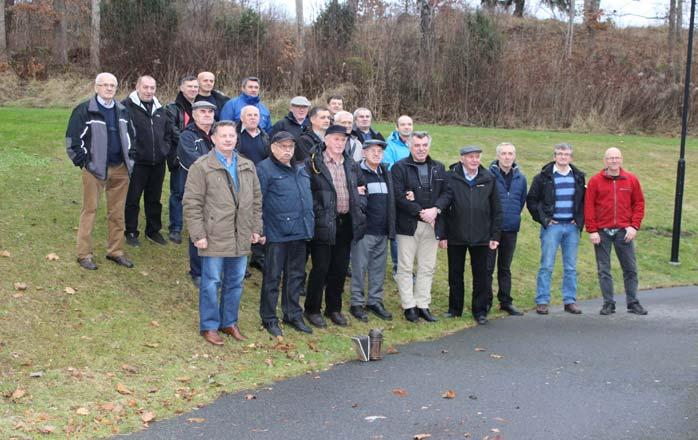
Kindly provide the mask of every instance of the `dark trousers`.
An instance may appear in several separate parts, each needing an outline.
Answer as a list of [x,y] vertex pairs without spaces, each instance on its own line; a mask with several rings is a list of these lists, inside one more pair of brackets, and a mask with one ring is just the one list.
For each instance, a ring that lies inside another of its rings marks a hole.
[[169,232],[181,232],[183,227],[183,209],[182,202],[187,172],[180,166],[178,165],[170,170],[170,179],[169,184],[170,188],[169,207]]
[[488,274],[488,288],[492,293],[492,284],[495,265],[497,266],[498,292],[497,296],[500,306],[506,305],[510,305],[514,302],[511,293],[511,271],[510,269],[517,242],[517,232],[506,232],[502,231],[498,248],[495,250],[489,250],[487,266]]
[[449,312],[457,316],[462,314],[464,306],[464,270],[466,259],[466,251],[470,252],[473,283],[471,310],[474,317],[486,316],[491,306],[492,300],[492,293],[488,286],[487,258],[489,246],[475,246],[455,245],[449,244],[447,249],[449,276]]
[[599,231],[601,239],[600,244],[594,246],[597,265],[597,271],[601,290],[604,298],[604,302],[615,303],[614,298],[614,293],[613,280],[611,272],[611,248],[614,248],[621,267],[624,281],[627,305],[631,305],[638,302],[637,296],[638,282],[637,266],[634,247],[634,240],[630,242],[625,242],[626,229],[620,229],[615,231],[604,229]]
[[304,307],[307,314],[317,314],[321,311],[323,292],[325,296],[325,310],[327,314],[334,312],[341,312],[342,304],[342,295],[349,259],[352,237],[352,227],[349,214],[338,217],[337,224],[337,231],[334,245],[311,242],[310,249],[311,249],[312,267],[308,279],[307,292]]
[[[201,277],[202,273],[202,260],[198,253],[198,249],[194,245],[190,238],[188,241],[189,247],[188,251],[189,257],[189,263],[190,269],[189,273],[192,279]],[[183,194],[189,172],[180,166],[177,172],[177,180]],[[182,215],[182,198],[180,195],[179,202],[180,215]],[[177,231],[170,223],[170,231]],[[170,209],[172,209],[172,196],[170,199]],[[176,174],[171,174],[171,179],[174,175]],[[179,228],[181,232],[181,222]]]
[[133,234],[138,236],[138,219],[140,208],[140,201],[142,195],[143,197],[146,222],[145,233],[149,236],[159,232],[162,226],[161,216],[162,212],[161,196],[163,183],[165,174],[165,163],[155,165],[147,165],[135,164],[131,175],[126,199],[125,210],[125,230],[126,234]]
[[307,242],[301,239],[289,242],[275,243],[267,243],[265,247],[265,260],[263,281],[261,289],[260,308],[260,316],[264,325],[277,323],[276,309],[279,293],[279,288],[282,282],[281,291],[281,305],[284,321],[292,321],[301,317],[302,311],[298,300],[304,287],[306,254]]

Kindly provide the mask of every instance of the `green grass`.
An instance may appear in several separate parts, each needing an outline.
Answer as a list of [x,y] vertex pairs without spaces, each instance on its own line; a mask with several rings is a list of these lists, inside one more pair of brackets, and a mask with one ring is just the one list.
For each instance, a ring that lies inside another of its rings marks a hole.
[[[66,157],[62,140],[69,113],[68,109],[42,109],[0,108],[0,249],[12,255],[0,258],[0,398],[0,437],[32,438],[42,430],[53,426],[53,437],[92,438],[141,429],[141,415],[151,410],[160,420],[210,402],[223,393],[254,388],[283,378],[325,369],[354,357],[348,336],[367,333],[371,326],[385,327],[385,337],[389,345],[434,338],[473,324],[470,318],[409,326],[401,317],[397,293],[392,278],[386,281],[386,304],[398,318],[392,322],[361,324],[354,321],[348,329],[333,327],[305,336],[289,330],[283,346],[277,346],[259,326],[258,298],[261,281],[257,273],[245,283],[240,326],[250,339],[245,345],[228,340],[222,349],[207,345],[198,334],[197,292],[188,280],[185,245],[160,248],[145,242],[139,249],[127,249],[137,268],[128,271],[105,261],[106,224],[103,201],[94,234],[99,271],[82,271],[74,261],[75,236],[81,201],[80,175]],[[520,165],[530,179],[551,156],[553,144],[567,140],[575,146],[575,163],[589,175],[600,169],[603,151],[611,145],[622,148],[627,168],[639,174],[647,199],[647,215],[637,243],[641,288],[696,283],[698,218],[695,185],[690,166],[686,182],[681,250],[682,264],[678,267],[668,265],[678,140],[668,138],[579,134],[557,132],[488,129],[418,125],[433,134],[433,157],[448,164],[456,161],[459,146],[474,143],[484,147],[483,163],[492,160],[495,144],[505,140],[517,144]],[[522,308],[532,308],[539,251],[538,228],[525,213],[513,269],[515,303]],[[599,295],[591,245],[585,233],[580,247],[578,269],[580,299]],[[447,308],[446,254],[441,250],[433,292],[433,310],[440,314]],[[692,138],[688,145],[687,164],[697,163],[696,142]],[[559,303],[560,262],[553,279],[553,298]],[[17,282],[27,283],[26,291],[17,291],[12,285]],[[44,257],[51,252],[61,256],[59,261],[49,261]],[[119,394],[117,384],[123,384],[132,394]],[[17,389],[26,391],[22,397],[11,398]],[[392,128],[384,124],[378,127],[387,135]],[[622,291],[619,274],[616,267],[617,291]],[[29,377],[33,372],[42,372],[42,377]],[[66,286],[77,291],[68,295]]]

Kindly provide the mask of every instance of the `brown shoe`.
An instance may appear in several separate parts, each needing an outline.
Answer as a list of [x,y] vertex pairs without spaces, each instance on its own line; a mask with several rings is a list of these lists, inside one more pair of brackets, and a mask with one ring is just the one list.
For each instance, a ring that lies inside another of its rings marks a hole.
[[537,314],[546,315],[549,313],[548,310],[548,305],[546,304],[538,304],[536,307],[536,312]]
[[215,345],[219,346],[224,344],[224,343],[223,339],[219,336],[218,332],[214,330],[209,330],[207,331],[202,331],[201,334],[206,341],[213,345]]
[[569,303],[571,304],[566,304],[564,307],[565,312],[567,312],[573,314],[582,314],[582,312],[580,308],[574,303]]
[[231,326],[220,329],[223,333],[233,337],[235,339],[239,341],[243,341],[247,339],[244,335],[242,335],[236,325]]

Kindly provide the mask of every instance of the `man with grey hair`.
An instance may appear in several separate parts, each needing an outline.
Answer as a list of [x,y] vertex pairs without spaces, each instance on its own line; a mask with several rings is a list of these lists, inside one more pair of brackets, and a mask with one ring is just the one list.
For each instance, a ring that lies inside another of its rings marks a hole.
[[353,115],[354,117],[354,127],[352,134],[363,144],[367,140],[376,140],[386,141],[382,134],[371,127],[372,121],[372,113],[368,108],[360,107],[355,110]]
[[348,134],[345,149],[345,154],[353,159],[355,162],[360,163],[363,159],[363,146],[352,133],[353,123],[353,115],[349,112],[341,110],[334,114],[334,122],[336,125],[340,125],[346,128]]
[[586,228],[595,251],[599,281],[604,300],[600,315],[609,315],[615,312],[615,306],[610,256],[613,246],[622,269],[628,312],[646,316],[647,312],[641,305],[637,297],[638,279],[634,243],[644,215],[644,196],[639,181],[635,175],[622,168],[623,160],[621,151],[617,148],[609,148],[604,155],[605,168],[591,178],[586,191],[585,210]]
[[94,261],[92,235],[96,213],[102,193],[106,193],[108,225],[108,244],[106,258],[121,266],[132,268],[134,264],[125,257],[123,249],[125,238],[124,210],[130,175],[133,167],[131,144],[133,130],[127,110],[123,105],[114,99],[118,85],[116,77],[112,73],[102,72],[95,79],[95,95],[75,107],[70,117],[66,133],[66,151],[74,165],[82,168],[83,202],[77,236],[77,260],[81,267],[87,270],[94,270],[98,268]]
[[[398,268],[396,278],[405,317],[409,322],[417,322],[420,317],[429,322],[438,321],[430,312],[432,278],[435,270],[438,242],[444,231],[444,225],[440,213],[450,205],[446,172],[443,164],[429,157],[431,138],[427,132],[413,132],[409,139],[410,155],[396,163],[391,170],[393,178],[396,209],[396,238],[398,245]],[[413,281],[412,273],[416,257],[417,263],[416,277]]]
[[536,285],[536,313],[541,314],[548,314],[548,305],[550,301],[550,282],[558,248],[562,249],[563,270],[562,293],[565,312],[581,315],[581,310],[576,304],[576,291],[577,287],[576,264],[580,232],[583,227],[584,217],[585,174],[572,164],[572,145],[564,143],[554,146],[554,160],[544,166],[539,174],[535,176],[527,196],[527,207],[534,220],[541,224],[541,259]]
[[276,133],[283,131],[291,133],[294,137],[295,142],[297,143],[306,128],[310,125],[310,121],[308,117],[308,113],[311,103],[305,96],[295,96],[290,101],[289,113],[281,119],[276,122],[272,128],[271,134],[272,138]]
[[511,143],[505,142],[496,146],[496,159],[490,165],[489,170],[495,178],[503,214],[503,220],[498,247],[489,251],[487,264],[488,276],[488,289],[492,292],[492,282],[495,265],[497,266],[498,292],[497,296],[501,310],[506,312],[510,315],[519,316],[524,314],[514,307],[511,292],[511,266],[516,246],[517,237],[521,221],[521,213],[525,204],[527,192],[527,183],[526,176],[521,172],[516,160],[516,147]]

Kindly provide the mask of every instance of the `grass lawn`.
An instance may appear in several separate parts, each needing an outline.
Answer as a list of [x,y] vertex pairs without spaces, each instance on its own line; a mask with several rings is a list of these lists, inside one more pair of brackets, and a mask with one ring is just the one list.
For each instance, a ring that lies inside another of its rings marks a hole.
[[[72,166],[64,151],[63,140],[69,109],[0,108],[0,252],[0,332],[0,438],[32,438],[38,436],[62,438],[94,438],[141,429],[150,418],[163,419],[210,402],[223,393],[255,388],[286,377],[322,370],[354,357],[348,336],[367,333],[370,327],[384,327],[388,345],[433,338],[473,325],[470,317],[431,324],[409,325],[401,316],[396,288],[391,278],[386,280],[386,305],[398,318],[388,324],[372,318],[369,325],[353,321],[348,329],[331,326],[308,337],[289,330],[282,345],[271,339],[261,327],[258,315],[258,299],[261,280],[257,272],[245,283],[240,326],[251,339],[243,344],[227,339],[224,348],[211,347],[198,334],[197,292],[188,279],[186,245],[160,247],[145,241],[139,249],[126,249],[137,267],[130,271],[105,261],[106,222],[103,201],[94,233],[98,271],[86,272],[75,263],[75,238],[81,202],[79,170]],[[678,139],[633,136],[593,135],[554,132],[426,126],[416,126],[433,134],[433,157],[448,164],[457,160],[459,146],[474,143],[484,147],[483,163],[492,160],[496,143],[507,140],[517,144],[520,165],[530,179],[552,156],[552,145],[566,140],[575,146],[575,164],[590,175],[601,169],[603,151],[610,146],[620,146],[628,169],[639,175],[647,197],[647,215],[637,241],[641,288],[695,283],[698,278],[697,193],[692,166],[688,167],[683,217],[682,264],[676,267],[669,264]],[[515,303],[522,308],[532,308],[539,251],[538,228],[525,212],[513,269]],[[580,247],[578,269],[580,299],[599,295],[592,246],[584,233]],[[433,309],[438,315],[446,310],[448,297],[446,253],[441,250],[433,291]],[[553,299],[560,303],[560,262],[553,278]],[[687,164],[698,162],[695,138],[688,143]],[[614,261],[617,290],[622,293],[622,281]],[[387,135],[392,128],[385,124],[378,126]],[[25,283],[26,290],[17,290],[14,283]],[[59,260],[45,258],[55,252]]]

